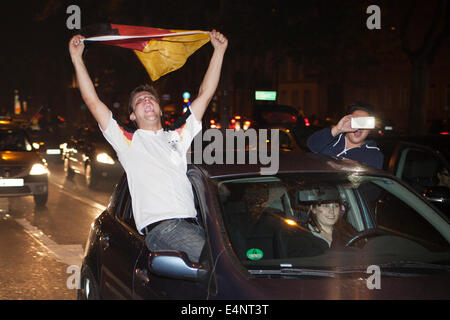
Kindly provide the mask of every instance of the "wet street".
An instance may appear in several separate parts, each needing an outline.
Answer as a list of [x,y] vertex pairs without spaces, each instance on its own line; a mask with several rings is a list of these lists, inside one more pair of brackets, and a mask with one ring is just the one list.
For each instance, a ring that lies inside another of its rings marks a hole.
[[44,208],[35,208],[33,197],[7,198],[0,198],[0,267],[1,271],[0,276],[0,300],[8,299],[12,300],[59,299],[69,300],[76,299],[76,287],[82,255],[92,221],[106,207],[113,188],[114,182],[106,181],[94,190],[87,188],[82,176],[76,175],[72,180],[68,180],[64,174],[62,162],[49,162],[49,168],[51,172],[49,179],[49,196],[47,204]]

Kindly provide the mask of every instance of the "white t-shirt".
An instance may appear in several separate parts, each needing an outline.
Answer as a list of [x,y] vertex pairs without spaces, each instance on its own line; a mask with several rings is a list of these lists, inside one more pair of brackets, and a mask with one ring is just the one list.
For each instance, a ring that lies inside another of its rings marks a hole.
[[202,128],[201,122],[195,119],[194,115],[189,109],[191,113],[182,127],[173,131],[160,130],[156,133],[150,130],[137,129],[134,133],[128,132],[118,124],[116,120],[111,116],[108,126],[105,131],[101,130],[106,139],[114,148],[127,175],[128,184],[132,200],[132,207],[137,230],[142,234],[142,229],[148,225],[162,220],[176,218],[195,218],[197,214],[194,204],[194,198],[191,184],[187,176],[187,152],[194,137]]

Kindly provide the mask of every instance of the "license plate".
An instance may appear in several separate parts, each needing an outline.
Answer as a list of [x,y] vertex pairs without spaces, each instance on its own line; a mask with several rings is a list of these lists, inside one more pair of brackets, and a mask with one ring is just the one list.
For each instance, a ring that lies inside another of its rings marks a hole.
[[24,186],[24,180],[22,179],[0,179],[0,187],[14,187],[19,186],[17,187]]
[[45,152],[48,154],[60,154],[61,152],[61,150],[59,149],[49,149]]

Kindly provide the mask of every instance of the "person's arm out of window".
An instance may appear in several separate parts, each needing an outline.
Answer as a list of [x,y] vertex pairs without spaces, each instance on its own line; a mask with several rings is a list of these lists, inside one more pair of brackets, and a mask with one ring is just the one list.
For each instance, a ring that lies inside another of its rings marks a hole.
[[197,121],[201,121],[204,114],[217,88],[220,77],[223,60],[228,43],[227,38],[220,33],[214,30],[209,32],[211,43],[214,47],[214,51],[199,90],[198,96],[195,98],[190,107]]

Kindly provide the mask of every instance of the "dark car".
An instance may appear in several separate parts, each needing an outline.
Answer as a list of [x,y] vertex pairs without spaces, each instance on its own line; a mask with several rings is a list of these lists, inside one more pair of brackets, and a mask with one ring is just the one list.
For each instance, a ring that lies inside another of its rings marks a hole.
[[101,133],[97,127],[96,130],[82,129],[75,137],[69,140],[65,146],[63,154],[64,160],[64,170],[68,178],[72,178],[76,173],[84,176],[87,187],[94,188],[102,181],[108,180],[116,183],[123,173],[123,168],[120,163],[114,150]]
[[67,141],[61,133],[61,130],[54,130],[53,128],[49,130],[29,130],[27,131],[33,144],[33,147],[38,150],[42,157],[46,159],[49,162],[61,162],[63,159],[62,155],[64,143]]
[[443,170],[450,173],[450,165],[447,158],[444,153],[438,150],[448,148],[445,144],[440,145],[435,142],[439,141],[439,137],[430,138],[422,137],[394,137],[381,137],[375,139],[377,143],[384,155],[384,161],[383,168],[409,184],[414,190],[421,194],[426,196],[430,201],[446,214],[450,217],[450,186],[439,180],[438,172]]
[[309,119],[300,114],[294,107],[277,104],[256,104],[253,109],[253,120],[252,127],[257,129],[262,128],[283,128],[291,131],[296,141],[296,144],[302,149],[307,150],[306,140],[314,132],[323,128],[323,127],[312,124]]
[[0,153],[1,157],[0,164],[0,197],[12,197],[33,196],[36,206],[44,206],[48,198],[48,172],[47,163],[33,147],[31,142],[24,129],[13,126],[3,126],[0,126]]
[[[91,228],[82,264],[78,299],[256,299],[450,299],[450,225],[447,219],[401,181],[383,171],[361,165],[351,160],[338,160],[315,154],[287,152],[280,153],[279,170],[275,175],[261,175],[261,165],[189,165],[187,175],[192,183],[199,222],[205,229],[206,241],[199,263],[191,263],[184,252],[172,251],[149,252],[143,237],[136,229],[125,175],[119,182],[105,211],[97,217]],[[339,199],[342,223],[352,230],[342,246],[330,247],[312,233],[305,221],[311,207],[331,199]],[[378,267],[379,289],[374,288],[371,277]],[[315,246],[319,240],[323,246]]]
[[[273,126],[268,126],[267,130],[277,130],[279,131],[279,135],[278,139],[280,151],[294,151],[298,152],[305,151],[305,149],[299,146],[292,129],[288,129],[283,127]],[[267,146],[267,147],[270,151],[270,145],[271,141],[269,139]],[[268,133],[268,136],[270,136],[270,133]]]

